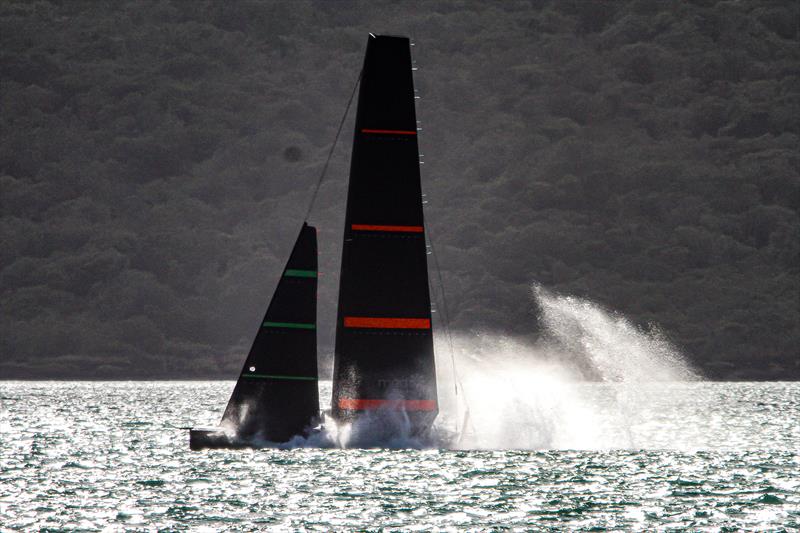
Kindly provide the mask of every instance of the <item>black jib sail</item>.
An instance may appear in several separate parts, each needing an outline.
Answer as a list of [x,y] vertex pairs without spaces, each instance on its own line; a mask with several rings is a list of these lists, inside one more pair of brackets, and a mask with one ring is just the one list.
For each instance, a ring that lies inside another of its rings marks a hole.
[[351,420],[363,413],[378,410],[400,410],[407,415],[413,433],[422,433],[430,426],[438,411],[425,238],[422,205],[410,43],[407,38],[369,35],[360,86],[348,194],[341,268],[334,369],[332,413],[337,420]]
[[236,430],[236,439],[245,440],[255,437],[276,442],[285,442],[308,429],[319,415],[317,354],[316,345],[317,247],[315,228],[304,223],[255,339],[223,416],[221,427]]

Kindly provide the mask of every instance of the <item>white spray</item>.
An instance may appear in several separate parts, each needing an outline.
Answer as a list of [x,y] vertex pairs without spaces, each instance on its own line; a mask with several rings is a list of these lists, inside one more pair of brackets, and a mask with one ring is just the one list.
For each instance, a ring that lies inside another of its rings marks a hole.
[[[457,448],[524,449],[586,449],[675,447],[674,435],[655,424],[662,409],[669,409],[672,396],[682,394],[688,383],[699,379],[685,359],[659,332],[643,332],[620,315],[608,312],[595,303],[575,297],[555,295],[536,285],[532,292],[539,308],[543,337],[535,344],[490,334],[456,337],[454,344],[456,374],[445,357],[438,357],[441,411],[436,429],[440,435],[458,434],[449,444]],[[460,394],[453,394],[450,381],[455,374],[461,383]],[[441,342],[437,352],[444,353],[450,349]],[[681,444],[696,445],[683,438]]]

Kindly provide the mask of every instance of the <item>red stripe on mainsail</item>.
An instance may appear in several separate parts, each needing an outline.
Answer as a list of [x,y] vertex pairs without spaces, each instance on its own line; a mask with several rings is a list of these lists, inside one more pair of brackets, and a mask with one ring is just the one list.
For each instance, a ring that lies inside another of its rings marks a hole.
[[403,130],[374,129],[367,129],[365,128],[361,130],[362,133],[383,134],[406,135],[417,135],[417,131]]
[[348,410],[372,410],[384,408],[409,411],[432,411],[436,410],[436,400],[404,400],[382,399],[363,399],[341,398],[338,401],[338,408]]
[[431,324],[430,319],[426,318],[395,318],[373,317],[360,317],[344,316],[344,327],[353,328],[369,328],[392,329],[431,329]]
[[350,229],[358,231],[373,231],[396,232],[423,233],[424,231],[423,226],[386,225],[353,224],[352,224]]

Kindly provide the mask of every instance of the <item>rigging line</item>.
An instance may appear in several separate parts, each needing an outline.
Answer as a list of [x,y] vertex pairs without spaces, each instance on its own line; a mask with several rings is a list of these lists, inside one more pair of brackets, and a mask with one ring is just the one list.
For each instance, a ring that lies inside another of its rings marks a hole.
[[431,249],[431,254],[433,258],[438,281],[439,281],[440,292],[442,303],[442,316],[445,327],[446,334],[450,350],[451,363],[453,368],[453,372],[456,377],[455,390],[455,394],[458,395],[458,388],[460,381],[457,374],[454,356],[454,348],[451,331],[449,323],[449,316],[447,303],[441,271],[432,236],[428,226],[428,239]]
[[459,420],[456,414],[456,432],[462,436],[465,429],[466,423],[469,419],[469,407],[467,399],[463,392],[463,385],[457,372],[454,353],[454,346],[452,338],[452,331],[450,327],[450,322],[445,290],[439,262],[430,228],[428,227],[427,237],[429,242],[439,285],[442,304],[442,322],[444,323],[446,335],[450,350],[450,355],[454,378],[454,390],[456,398],[459,396],[458,391],[462,391],[461,397],[465,407],[465,417],[460,429],[458,426]]
[[[433,277],[429,277],[428,281],[430,293],[435,300],[436,306],[442,310],[439,321],[443,328],[446,341],[449,346],[449,348],[453,378],[454,394],[457,402],[458,394],[458,377],[455,368],[455,364],[451,340],[449,332],[449,326],[442,297],[441,284],[439,285],[439,289],[437,292]],[[458,413],[456,411],[456,433],[460,434],[458,423],[459,422]],[[431,243],[429,232],[426,236],[427,242]],[[438,261],[434,260],[435,266],[438,274]],[[429,255],[433,255],[433,248],[430,244],[430,250]]]
[[338,126],[335,137],[328,154],[312,196],[303,221],[307,221],[313,208],[317,195],[326,175],[327,170],[342,130],[361,79],[363,74],[363,68],[359,73],[359,74],[347,103],[346,108]]

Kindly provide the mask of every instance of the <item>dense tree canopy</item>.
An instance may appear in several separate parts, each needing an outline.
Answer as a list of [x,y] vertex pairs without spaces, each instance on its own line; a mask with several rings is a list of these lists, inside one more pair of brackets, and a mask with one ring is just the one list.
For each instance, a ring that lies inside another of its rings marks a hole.
[[[798,6],[796,2],[671,1],[393,2],[27,1],[0,2],[0,191],[2,204],[0,262],[0,377],[232,377],[239,367],[293,241],[361,63],[367,32],[407,34],[415,38],[426,214],[440,264],[454,328],[535,336],[537,324],[530,284],[594,299],[647,327],[656,323],[709,377],[800,379],[800,153]],[[322,363],[329,361],[350,143],[347,133],[338,148],[311,219],[320,229],[322,282],[320,291]]]

